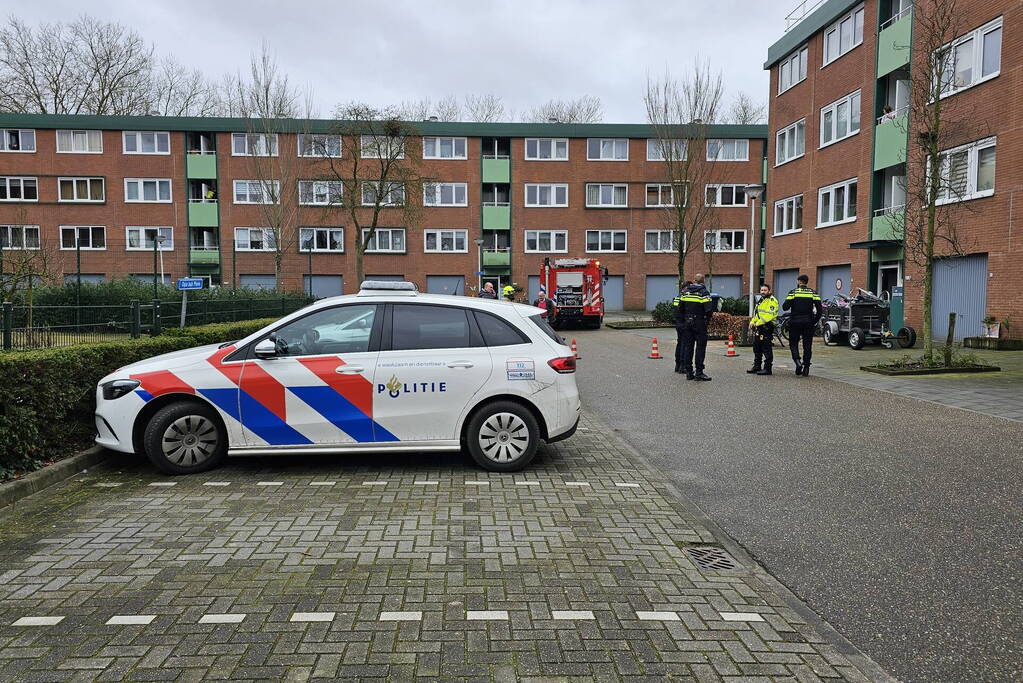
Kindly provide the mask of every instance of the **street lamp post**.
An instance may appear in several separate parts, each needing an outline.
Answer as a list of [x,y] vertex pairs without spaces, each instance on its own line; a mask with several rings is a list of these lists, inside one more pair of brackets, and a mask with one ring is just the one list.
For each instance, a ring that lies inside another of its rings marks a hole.
[[754,312],[755,265],[754,258],[756,253],[757,239],[755,233],[756,229],[755,222],[758,201],[763,194],[765,187],[763,184],[747,184],[744,189],[746,196],[751,199],[751,211],[750,234],[747,243],[749,255],[748,313],[751,318]]
[[478,252],[478,264],[477,270],[478,280],[477,297],[482,293],[482,275],[483,271],[482,254],[482,246],[485,241],[481,238],[475,238],[473,243],[477,246]]

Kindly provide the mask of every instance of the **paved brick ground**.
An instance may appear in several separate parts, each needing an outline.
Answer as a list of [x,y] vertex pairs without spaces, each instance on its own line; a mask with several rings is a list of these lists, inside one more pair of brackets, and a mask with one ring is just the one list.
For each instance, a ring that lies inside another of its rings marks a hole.
[[0,678],[33,681],[98,680],[306,679],[627,680],[769,681],[868,680],[750,570],[699,571],[681,550],[688,544],[714,543],[714,537],[672,499],[661,478],[635,459],[614,434],[588,418],[575,438],[543,450],[533,469],[510,476],[477,471],[459,456],[233,460],[225,468],[203,475],[167,480],[136,460],[121,459],[27,499],[0,517]]

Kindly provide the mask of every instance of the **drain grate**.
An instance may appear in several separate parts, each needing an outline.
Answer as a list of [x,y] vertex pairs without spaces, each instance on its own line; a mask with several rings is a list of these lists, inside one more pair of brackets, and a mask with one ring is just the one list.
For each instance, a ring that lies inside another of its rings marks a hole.
[[723,549],[717,546],[703,545],[701,546],[688,546],[683,549],[684,553],[694,562],[699,569],[716,571],[741,569],[740,565]]

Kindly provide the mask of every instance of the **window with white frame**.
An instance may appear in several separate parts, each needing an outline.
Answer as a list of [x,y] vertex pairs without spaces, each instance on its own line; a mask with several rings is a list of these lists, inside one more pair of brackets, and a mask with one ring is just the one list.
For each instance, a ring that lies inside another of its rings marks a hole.
[[105,180],[100,177],[84,177],[68,178],[58,178],[58,198],[60,202],[101,202],[105,200]]
[[683,139],[671,139],[651,138],[647,140],[647,161],[684,161],[687,157],[687,140]]
[[794,52],[779,63],[778,71],[779,75],[778,80],[778,94],[780,94],[806,79],[807,73],[808,49],[806,45]]
[[704,252],[709,253],[737,253],[746,251],[746,230],[720,229],[705,231]]
[[168,226],[126,226],[126,251],[154,251],[154,241],[157,245],[156,249],[160,251],[173,251],[173,228]]
[[40,248],[40,230],[38,225],[0,225],[0,249],[9,250],[36,250]]
[[38,180],[34,177],[0,176],[0,201],[38,201]]
[[56,130],[57,153],[85,153],[98,154],[103,152],[102,131],[96,130]]
[[749,141],[746,139],[706,139],[706,157],[708,161],[749,161]]
[[233,133],[232,138],[232,156],[278,156],[278,134],[250,133]]
[[313,134],[299,134],[297,138],[298,152],[298,156],[303,157],[341,157],[342,142],[340,135]]
[[854,221],[857,215],[857,179],[853,178],[820,189],[818,197],[818,228]]
[[776,157],[776,166],[803,156],[805,152],[805,118],[777,132]]
[[525,230],[525,234],[524,249],[525,253],[567,253],[568,232],[564,230]]
[[994,193],[996,144],[996,137],[983,140],[944,151],[939,156],[939,187],[938,204],[944,204],[989,196]]
[[803,215],[803,198],[801,194],[777,201],[775,205],[774,235],[780,235],[802,230]]
[[860,125],[861,91],[858,90],[821,109],[820,147],[824,147],[851,136],[859,132]]
[[61,250],[106,250],[105,226],[60,226]]
[[271,228],[259,227],[235,227],[235,249],[238,251],[274,251],[276,247],[276,236],[274,232]]
[[139,131],[123,131],[123,154],[138,154],[165,155],[170,153],[169,146],[169,132]]
[[864,6],[861,4],[835,22],[825,30],[823,44],[823,58],[822,65],[825,66],[847,53],[863,42],[864,12]]
[[424,183],[423,187],[424,197],[424,205],[435,207],[458,207],[467,206],[467,183]]
[[423,159],[467,159],[467,139],[464,137],[423,137]]
[[628,150],[628,139],[616,138],[589,138],[587,141],[587,159],[591,161],[627,161],[629,157]]
[[627,252],[627,232],[624,230],[586,230],[586,252]]
[[525,207],[568,207],[568,184],[525,184]]
[[371,158],[404,159],[404,139],[398,137],[383,135],[362,135],[360,138],[360,154],[362,158]]
[[645,233],[645,253],[677,253],[679,249],[678,231],[672,230],[647,230]]
[[394,181],[364,181],[362,185],[362,206],[374,206],[378,205],[387,207],[402,206],[405,201],[405,188],[403,183]]
[[706,206],[713,207],[743,207],[747,206],[747,201],[745,191],[745,185],[741,184],[707,184],[706,189],[705,198]]
[[628,188],[627,184],[607,184],[591,183],[586,185],[586,207],[617,207],[619,208],[628,206],[628,198],[627,196]]
[[[366,243],[365,253],[405,253],[405,228],[377,228],[372,234]],[[370,233],[370,229],[366,228],[363,232],[362,238],[365,242]]]
[[36,151],[36,134],[34,129],[0,129],[0,152],[23,152],[28,153]]
[[309,181],[299,181],[299,203],[303,205],[326,206],[342,204],[343,186],[341,181],[333,180],[311,180]]
[[467,246],[467,230],[428,229],[424,231],[424,253],[431,253],[450,252],[457,253],[465,253],[468,251]]
[[645,206],[649,208],[656,207],[674,207],[678,201],[684,204],[687,202],[686,189],[681,184],[663,183],[646,184],[645,189]]
[[341,227],[299,227],[299,246],[301,252],[313,252],[342,253],[344,249],[344,231]]
[[171,179],[141,178],[125,178],[125,202],[132,203],[140,202],[153,203],[171,203]]
[[942,73],[941,96],[945,97],[998,76],[1000,72],[1003,17],[998,18],[959,38],[939,50],[939,58],[942,63]]
[[568,160],[568,140],[563,138],[525,138],[525,160],[558,161]]
[[234,204],[279,204],[280,190],[280,183],[276,181],[256,180],[234,180]]

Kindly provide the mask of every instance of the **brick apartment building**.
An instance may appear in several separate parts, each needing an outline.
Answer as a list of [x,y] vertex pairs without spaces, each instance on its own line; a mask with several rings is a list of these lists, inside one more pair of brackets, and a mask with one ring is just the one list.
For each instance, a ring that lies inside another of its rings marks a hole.
[[[301,157],[302,135],[330,135],[329,121],[282,121],[272,137],[253,136],[244,120],[215,118],[120,117],[0,114],[0,241],[5,249],[53,248],[61,274],[93,281],[130,276],[146,279],[203,276],[216,286],[303,288],[321,296],[355,292],[354,230],[331,202],[332,188],[323,182],[322,159]],[[417,226],[402,225],[400,210],[384,210],[381,230],[364,261],[366,276],[412,280],[425,291],[461,294],[477,286],[479,277],[499,285],[515,283],[535,297],[539,267],[546,256],[599,258],[611,274],[605,289],[608,309],[646,309],[676,293],[676,256],[670,233],[665,233],[666,173],[649,126],[618,124],[489,124],[424,121],[415,125],[422,137],[406,153],[422,157],[420,173],[436,182],[426,191]],[[689,254],[688,272],[712,271],[713,289],[728,297],[747,291],[751,208],[740,186],[763,181],[766,146],[766,126],[711,126],[715,187],[690,188],[691,199],[717,198],[711,221],[713,251],[701,244]],[[280,281],[276,279],[271,235],[267,234],[258,183],[252,185],[254,155],[291,155],[298,167],[296,186],[280,188],[299,197],[292,248],[285,249]],[[359,139],[343,137],[330,144],[358,145]],[[759,234],[763,227],[762,211],[756,211]]]
[[[808,4],[811,11],[796,21],[769,50],[765,69],[770,69],[768,191],[769,224],[765,247],[765,276],[780,290],[790,289],[798,273],[805,272],[824,297],[859,288],[893,293],[893,317],[921,329],[922,312],[922,270],[906,253],[903,215],[906,210],[907,172],[913,178],[912,117],[911,69],[918,69],[920,35],[915,32],[912,0],[829,0]],[[1017,289],[1023,270],[1023,240],[1013,203],[1023,175],[1023,139],[1019,119],[1023,106],[1023,85],[1019,82],[1023,11],[1020,0],[960,0],[959,30],[948,46],[955,57],[945,100],[970,122],[969,130],[942,155],[949,159],[962,210],[955,214],[964,255],[939,261],[935,270],[933,320],[935,336],[944,337],[950,310],[959,313],[956,337],[983,334],[982,317],[1023,319],[1023,310]],[[1010,332],[1019,337],[1023,326],[1017,324]]]

